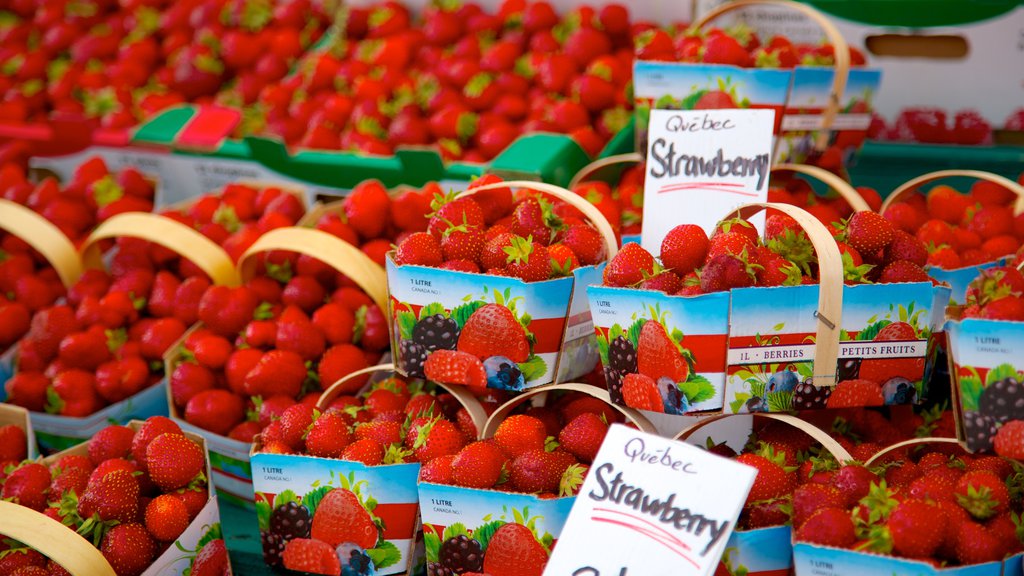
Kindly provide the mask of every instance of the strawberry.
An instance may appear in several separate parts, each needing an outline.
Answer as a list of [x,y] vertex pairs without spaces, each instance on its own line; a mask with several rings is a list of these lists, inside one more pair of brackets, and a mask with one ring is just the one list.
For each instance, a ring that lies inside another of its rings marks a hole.
[[[355,430],[355,439],[371,439],[385,446],[393,444],[401,444],[403,441],[402,426],[402,422],[381,419],[359,424]],[[379,418],[395,417],[404,419],[404,415],[399,411],[395,411],[382,414]]]
[[543,449],[532,449],[524,452],[514,459],[511,465],[510,481],[516,489],[523,492],[534,493],[557,492],[562,475],[569,466],[576,463],[575,459],[570,453],[560,450],[549,452]]
[[848,547],[856,541],[856,537],[854,525],[849,512],[839,508],[823,508],[814,513],[803,525],[798,528],[795,534],[795,541],[812,543],[843,548]]
[[956,560],[965,565],[978,564],[997,561],[1001,560],[1003,555],[1003,546],[999,539],[983,525],[972,521],[966,521],[960,524],[956,534],[955,547]]
[[997,515],[1008,509],[1010,497],[1005,482],[992,472],[982,470],[969,472],[961,476],[956,486],[954,494],[958,503],[976,519],[985,520]]
[[8,475],[4,482],[0,497],[7,500],[37,511],[41,511],[46,507],[48,492],[50,484],[50,472],[44,465],[36,463],[26,463],[16,469]]
[[961,224],[966,230],[977,233],[984,241],[998,236],[1012,234],[1014,218],[1011,210],[1004,206],[983,206],[968,208],[963,217]]
[[58,359],[64,367],[91,371],[110,358],[111,354],[107,344],[107,338],[102,330],[90,330],[69,335],[60,341]]
[[880,385],[869,380],[856,379],[839,382],[832,392],[827,401],[827,408],[833,408],[875,406],[883,405],[884,401]]
[[140,490],[139,483],[132,472],[122,469],[116,469],[100,476],[95,474],[91,477],[86,490],[79,500],[78,505],[78,511],[80,516],[85,519],[92,518],[95,514],[100,520],[107,521],[116,520],[122,522],[133,522],[139,514],[139,502]]
[[267,397],[279,395],[294,397],[298,396],[306,376],[307,369],[303,360],[298,354],[285,350],[271,350],[263,355],[259,361],[248,373],[245,378],[244,388],[247,395]]
[[736,461],[754,467],[758,472],[754,485],[748,495],[747,504],[755,502],[770,500],[792,493],[796,483],[796,479],[793,473],[786,470],[780,463],[777,458],[770,459],[764,455],[752,453],[746,453],[738,455]]
[[477,227],[470,227],[465,224],[453,224],[443,231],[440,244],[444,260],[466,260],[472,262],[477,262],[485,241],[482,229]]
[[313,423],[305,439],[305,448],[307,453],[313,456],[328,458],[339,458],[353,440],[347,420],[340,412],[328,411],[319,416]]
[[153,482],[164,491],[171,491],[185,486],[202,473],[205,466],[205,457],[199,445],[180,434],[166,433],[153,439],[146,448],[146,468]]
[[454,472],[452,465],[457,455],[446,455],[434,459],[421,465],[419,480],[422,482],[450,485],[454,483]]
[[349,490],[338,488],[327,493],[319,503],[313,517],[311,531],[311,538],[328,543],[332,548],[346,542],[354,543],[365,549],[373,548],[377,544],[379,533],[371,515],[364,507],[358,496]]
[[1012,420],[1002,425],[998,430],[994,440],[994,450],[999,456],[1019,460],[1024,459],[1024,421],[1018,420]]
[[608,430],[608,424],[599,416],[589,413],[584,413],[571,420],[559,434],[558,438],[562,447],[584,463],[589,463],[594,460]]
[[607,265],[603,273],[603,281],[606,286],[627,287],[638,285],[647,276],[653,275],[656,263],[652,255],[636,243],[629,243],[624,246]]
[[460,450],[451,463],[452,481],[454,485],[475,488],[489,488],[497,484],[507,457],[498,446],[489,441],[478,441],[467,445]]
[[333,545],[324,542],[319,539],[294,538],[287,543],[281,556],[282,563],[285,569],[308,573],[321,574],[341,574],[340,562]]
[[286,306],[296,306],[308,315],[324,303],[325,291],[321,284],[313,276],[293,276],[286,284],[281,294],[281,302]]
[[282,440],[290,447],[296,450],[301,447],[303,438],[309,429],[314,419],[314,408],[304,403],[298,403],[287,408],[281,415],[278,421],[282,429]]
[[545,245],[541,243],[532,241],[532,236],[524,237],[515,236],[511,240],[511,245],[504,250],[507,255],[506,268],[509,274],[526,282],[543,281],[549,279],[552,273],[551,258]]
[[343,203],[343,209],[349,224],[362,238],[367,239],[376,238],[382,235],[390,220],[391,201],[384,186],[378,180],[365,180],[354,187],[352,191],[345,199]]
[[874,212],[866,211],[854,213],[845,224],[846,242],[863,254],[875,253],[886,248],[893,239],[894,233],[892,226],[886,219]]
[[[352,372],[365,368],[369,366],[366,356],[360,348],[350,344],[339,344],[328,349],[321,358],[318,367],[318,373],[322,387],[325,389]],[[351,379],[341,391],[343,393],[351,393],[360,389],[367,381],[368,375]]]
[[569,226],[562,234],[560,242],[569,247],[579,260],[580,264],[584,266],[594,265],[606,259],[606,250],[604,242],[599,232],[594,228],[585,224],[575,224]]
[[424,364],[424,375],[431,380],[454,384],[459,384],[481,388],[486,387],[487,378],[483,363],[475,356],[464,351],[436,350],[430,354]]
[[878,478],[876,474],[864,466],[851,464],[841,466],[832,478],[831,483],[844,497],[846,507],[851,508],[869,493],[872,483],[877,482]]
[[652,378],[643,374],[628,374],[623,377],[622,391],[623,399],[627,406],[634,408],[656,412],[664,412],[664,405],[656,384]]
[[375,440],[371,439],[363,439],[354,441],[345,448],[341,456],[341,460],[359,462],[367,466],[376,466],[382,464],[385,456],[385,450],[383,445]]
[[886,265],[878,279],[878,283],[931,282],[931,277],[920,266],[912,262],[905,260],[897,260]]
[[27,438],[24,430],[20,427],[16,425],[4,425],[0,427],[0,462],[20,461],[26,458],[27,447]]
[[144,520],[147,531],[157,540],[165,542],[173,542],[181,535],[188,526],[190,521],[187,508],[178,497],[168,494],[163,494],[150,501],[146,506]]
[[439,239],[451,223],[458,225],[464,224],[468,227],[483,228],[485,224],[484,213],[472,197],[462,197],[456,198],[452,195],[435,197],[431,204],[435,211],[432,215],[427,229],[434,237]]
[[719,34],[709,34],[705,41],[702,61],[706,63],[720,64],[745,67],[749,65],[750,61],[750,57],[747,52],[737,40],[727,34],[721,33]]
[[278,319],[275,337],[275,346],[281,350],[294,352],[305,361],[314,361],[324,353],[326,342],[323,335],[315,327],[303,311],[296,306],[287,306]]
[[484,555],[483,569],[485,573],[494,576],[540,576],[547,562],[549,553],[539,541],[531,529],[521,524],[513,523],[506,523],[497,529],[492,536],[488,544],[488,553]]
[[204,294],[199,304],[198,317],[209,329],[218,334],[230,339],[237,335],[253,317],[254,312],[259,304],[256,294],[250,289],[246,287],[231,288],[224,286],[212,286]]
[[556,243],[546,247],[551,261],[552,276],[571,276],[573,271],[581,265],[576,256],[570,248],[564,244],[560,243]]
[[471,354],[482,360],[492,356],[503,356],[517,363],[526,361],[530,352],[525,330],[509,309],[497,304],[487,304],[473,312],[460,333],[457,347],[459,351]]
[[146,420],[135,433],[131,447],[131,454],[133,459],[143,467],[146,467],[146,451],[150,443],[157,437],[163,434],[183,434],[178,424],[168,418],[161,416],[153,416]]
[[101,552],[119,576],[136,576],[144,571],[149,565],[156,553],[156,546],[151,537],[143,525],[136,523],[127,523],[115,526],[104,536],[100,548]]
[[439,266],[443,260],[443,254],[441,246],[436,237],[426,232],[416,232],[406,237],[398,246],[395,253],[395,264],[404,265]]
[[125,426],[113,425],[100,430],[88,442],[88,449],[89,457],[94,465],[98,465],[107,459],[127,457],[130,453],[135,432]]
[[235,426],[244,420],[245,412],[245,405],[241,397],[228,391],[220,389],[215,389],[198,393],[190,399],[186,406],[184,415],[187,422],[216,434],[225,435]]
[[354,313],[347,308],[331,301],[318,308],[313,314],[311,319],[314,326],[319,329],[329,345],[349,343],[352,341],[355,318]]
[[512,415],[503,420],[496,430],[494,436],[494,440],[501,449],[514,458],[529,450],[543,449],[548,435],[544,424],[536,418],[526,415]]
[[8,402],[25,408],[30,411],[39,412],[43,411],[47,401],[47,389],[50,383],[48,378],[39,372],[19,371],[10,378],[4,385]]
[[827,508],[845,508],[847,504],[847,496],[836,487],[815,483],[807,483],[796,487],[793,491],[793,525],[799,527],[819,510]]
[[668,232],[662,241],[660,257],[663,266],[680,276],[684,276],[703,264],[709,248],[709,241],[707,235],[700,226],[684,224],[675,227]]
[[682,280],[673,272],[666,270],[644,280],[639,284],[638,288],[646,290],[654,290],[664,292],[668,294],[675,294],[683,287]]

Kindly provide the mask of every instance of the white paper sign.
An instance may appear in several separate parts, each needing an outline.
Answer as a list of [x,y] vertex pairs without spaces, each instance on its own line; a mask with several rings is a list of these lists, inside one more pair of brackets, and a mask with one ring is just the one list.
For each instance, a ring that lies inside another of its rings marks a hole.
[[696,447],[615,424],[610,430],[590,470],[544,572],[544,576],[705,576],[714,573],[756,475],[754,468],[709,453]]
[[[738,205],[766,201],[773,143],[774,110],[758,109],[694,110],[654,110],[650,111],[648,145],[645,179],[643,225],[641,246],[655,254],[659,253],[662,240],[669,230],[680,224],[698,224],[710,235],[719,221]],[[759,214],[752,221],[760,230],[765,215]]]

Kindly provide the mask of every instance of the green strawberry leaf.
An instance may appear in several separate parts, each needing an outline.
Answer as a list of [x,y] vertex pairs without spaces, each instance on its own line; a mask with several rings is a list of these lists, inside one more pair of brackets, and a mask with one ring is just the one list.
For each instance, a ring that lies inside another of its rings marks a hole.
[[287,489],[275,496],[273,504],[274,509],[281,507],[290,502],[300,503],[302,502],[294,491]]
[[734,401],[730,402],[730,408],[732,413],[739,413],[742,408],[745,404],[752,396],[748,393],[736,393]]
[[793,394],[790,392],[772,392],[767,394],[765,398],[769,411],[774,412],[788,412],[792,411],[792,398]]
[[464,524],[457,522],[445,528],[442,537],[442,541],[446,541],[452,538],[454,538],[460,535],[470,536],[468,530]]
[[195,552],[198,552],[208,543],[214,540],[221,539],[222,535],[221,526],[219,522],[209,527],[209,528],[196,544]]
[[690,404],[698,403],[712,399],[715,395],[715,387],[703,376],[698,374],[690,373],[686,381],[676,384]]
[[421,320],[427,317],[439,314],[447,316],[447,313],[443,305],[437,302],[433,302],[420,309],[419,319]]
[[401,561],[402,555],[399,549],[392,543],[388,541],[383,541],[375,548],[367,550],[367,554],[373,562],[375,569],[380,570],[392,566]]
[[609,339],[605,335],[598,331],[596,339],[599,354],[602,364],[607,366],[609,363],[608,352],[609,354]]
[[964,411],[978,411],[979,400],[984,387],[976,371],[972,370],[973,374],[959,377],[960,392],[962,407]]
[[302,503],[309,511],[311,517],[313,516],[319,504],[325,496],[335,488],[329,485],[327,486],[321,486],[310,492],[305,495],[302,501]]
[[464,327],[470,316],[478,309],[486,305],[486,302],[479,300],[473,300],[454,308],[451,312],[451,317],[457,324],[460,330]]
[[867,326],[857,334],[857,341],[872,341],[883,328],[892,322],[888,320],[880,320]]
[[607,343],[612,341],[619,336],[624,336],[624,332],[621,326],[617,323],[610,328],[608,334],[607,339]]
[[1018,378],[1018,373],[1015,367],[1009,364],[1002,364],[993,368],[987,373],[985,381],[985,388],[1001,380],[1009,378]]
[[424,537],[425,555],[428,562],[438,562],[441,543],[439,536],[434,531],[424,531]]
[[412,339],[413,328],[416,326],[416,317],[412,312],[403,310],[397,312],[397,317],[400,335],[401,338],[407,340]]
[[497,520],[486,523],[473,531],[473,538],[479,542],[482,550],[486,551],[488,545],[490,540],[498,529],[506,523],[503,521]]
[[632,323],[627,331],[626,338],[636,347],[638,347],[639,336],[642,328],[647,320],[642,318],[636,320]]
[[528,382],[534,380],[541,378],[547,371],[547,366],[545,361],[539,356],[534,355],[525,362],[517,364],[523,375],[524,381]]
[[269,522],[271,514],[271,509],[270,504],[262,500],[255,503],[259,529],[262,531],[269,530]]

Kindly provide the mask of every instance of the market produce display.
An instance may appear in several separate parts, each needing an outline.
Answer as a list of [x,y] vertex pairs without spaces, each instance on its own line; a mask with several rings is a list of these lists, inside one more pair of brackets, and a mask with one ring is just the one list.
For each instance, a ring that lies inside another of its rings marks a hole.
[[[546,567],[578,565],[577,573],[700,573],[724,576],[854,574],[1011,576],[1024,570],[1024,174],[1017,162],[1022,114],[991,87],[898,105],[886,88],[955,64],[936,59],[910,72],[876,40],[881,23],[864,24],[837,7],[764,0],[675,9],[535,0],[340,3],[333,0],[0,1],[0,530],[0,575],[186,576],[305,573],[333,576],[543,576]],[[969,26],[942,28],[983,53],[1024,11],[1010,6]],[[755,473],[747,492],[720,489],[723,469]],[[866,139],[885,140],[887,170],[865,163]],[[886,30],[935,28],[915,18],[888,23]],[[620,548],[643,537],[655,548],[631,556]],[[935,21],[960,21],[936,7]]]

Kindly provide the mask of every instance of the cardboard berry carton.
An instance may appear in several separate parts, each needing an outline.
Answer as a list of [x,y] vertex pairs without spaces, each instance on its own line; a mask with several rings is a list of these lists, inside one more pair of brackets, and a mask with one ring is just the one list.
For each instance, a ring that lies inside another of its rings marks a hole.
[[[839,249],[827,230],[815,219],[797,208],[774,204],[769,206],[784,211],[799,223],[813,245],[819,262],[820,284],[810,285],[732,289],[731,293],[726,408],[729,413],[765,412],[920,403],[927,396],[925,373],[932,333],[941,322],[942,308],[935,303],[948,300],[948,288],[925,282],[845,285]],[[747,205],[737,213],[761,210],[760,205]]]
[[[585,287],[599,280],[604,263],[573,268],[571,275],[529,283],[515,277],[466,272],[416,265],[398,264],[392,252],[387,259],[388,288],[392,329],[392,353],[399,371],[406,375],[421,376],[440,382],[517,391],[556,381],[566,381],[591,371],[598,359]],[[523,181],[507,181],[470,188],[462,194],[467,196],[478,192],[504,188],[523,189],[553,196],[580,211],[601,234],[607,256],[613,256],[618,249],[614,234],[601,213],[582,198],[564,189],[543,183]],[[439,360],[444,355],[450,356],[452,360]]]
[[[755,529],[736,529],[731,534],[720,562],[715,572],[715,576],[785,576],[792,573],[793,566],[792,549],[792,526],[787,524]],[[848,451],[823,430],[794,416],[775,414],[758,414],[756,418],[765,418],[784,423],[793,427],[813,438],[825,452],[832,455],[840,466],[854,460]],[[722,425],[734,427],[738,424],[729,414],[704,418],[675,435],[676,440],[694,443],[692,438],[700,429],[702,437],[712,429],[717,429],[721,432]]]
[[[343,275],[363,292],[365,299],[384,309],[386,294],[383,270],[353,247],[327,234],[311,230],[289,227],[274,230],[260,237],[242,256],[233,270],[239,279],[249,280],[256,275],[258,255],[275,251],[286,251],[314,257],[334,274]],[[176,404],[169,384],[160,399],[171,417],[182,429],[204,436],[209,447],[216,488],[221,495],[242,506],[251,506],[254,498],[252,482],[253,475],[250,458],[253,443],[230,437],[229,430],[222,433],[206,429],[189,421],[187,405],[182,407]],[[164,367],[169,382],[179,365],[195,361],[187,352],[185,344],[192,333],[206,327],[201,321],[184,335],[181,340],[170,348],[165,356]],[[241,402],[244,407],[240,414],[240,420],[250,421],[259,410],[250,397]],[[316,370],[311,363],[307,368],[307,378],[312,382],[310,374],[318,378]],[[244,342],[244,334],[240,333],[235,336]],[[383,346],[387,345],[387,338],[382,338]]]
[[[916,177],[896,188],[886,199],[879,211],[896,224],[901,222],[907,207],[900,204],[908,204],[921,200],[917,196],[923,186],[944,180],[967,178],[974,181],[970,196],[961,194],[951,187],[935,185],[928,191],[927,210],[930,220],[921,225],[919,220],[910,220],[905,226],[917,225],[917,235],[933,246],[926,269],[931,277],[950,286],[952,302],[963,305],[968,284],[983,270],[1004,264],[1008,257],[1012,257],[1021,243],[1013,228],[990,231],[985,229],[985,220],[990,223],[1009,218],[1008,209],[1016,219],[1024,210],[1024,187],[1008,178],[988,172],[973,170],[941,170]],[[945,237],[951,232],[956,240],[958,234],[974,235],[976,244],[973,248],[956,245]],[[980,260],[988,260],[980,264],[960,265],[960,257],[981,250]],[[953,264],[945,265],[937,255],[943,247],[953,251]],[[944,226],[934,220],[953,221],[954,227]],[[934,235],[944,228],[949,231],[940,237]],[[955,220],[959,211],[962,215],[960,223]],[[983,207],[977,203],[983,199],[987,202]],[[1002,195],[1001,202],[991,196]],[[973,216],[983,210],[979,219]],[[990,198],[979,197],[982,193]]]
[[[295,565],[288,549],[294,539],[316,541],[294,544],[336,552],[341,569],[385,575],[409,573],[415,566],[415,552],[419,528],[419,499],[417,485],[421,464],[385,456],[383,465],[370,465],[357,461],[300,454],[271,453],[265,450],[262,437],[258,435],[252,446],[253,485],[264,559],[271,566],[324,574],[337,574],[332,562],[318,566]],[[393,364],[382,364],[353,373],[325,390],[316,405],[320,413],[327,411],[348,381],[366,374],[394,374]],[[466,389],[438,384],[441,389],[454,395],[459,404],[466,409],[476,426],[482,427],[487,415],[477,400]],[[290,528],[299,520],[306,522],[301,529]]]
[[[72,530],[47,516],[18,505],[3,502],[5,523],[4,534],[41,552],[75,574],[115,575],[114,570],[96,547]],[[211,485],[207,484],[207,502],[177,539],[166,547],[141,574],[141,576],[174,576],[188,574],[215,555],[220,555],[230,574],[230,566],[221,532],[218,503]],[[42,464],[49,465],[68,455],[89,456],[88,441],[42,459]],[[202,437],[186,432],[186,437],[200,446],[205,456],[207,448]],[[145,422],[134,420],[125,424],[136,432]],[[206,458],[205,479],[210,478],[210,462]]]
[[[521,573],[513,561],[529,565],[538,573],[555,545],[575,500],[575,495],[545,497],[535,494],[514,492],[510,490],[475,488],[437,483],[420,479],[418,491],[428,567],[481,571],[496,576]],[[606,390],[583,384],[566,383],[533,388],[502,405],[489,416],[481,434],[481,440],[490,439],[514,409],[528,400],[544,397],[550,402],[553,395],[561,391],[579,392],[597,399],[620,413],[633,425],[644,431],[653,431],[653,425],[638,411],[610,404]],[[473,564],[453,566],[459,559],[452,555],[452,545],[477,552],[474,558],[462,560]],[[576,491],[583,480],[579,476],[573,484],[567,492]],[[458,454],[452,462],[453,469],[458,467]]]

